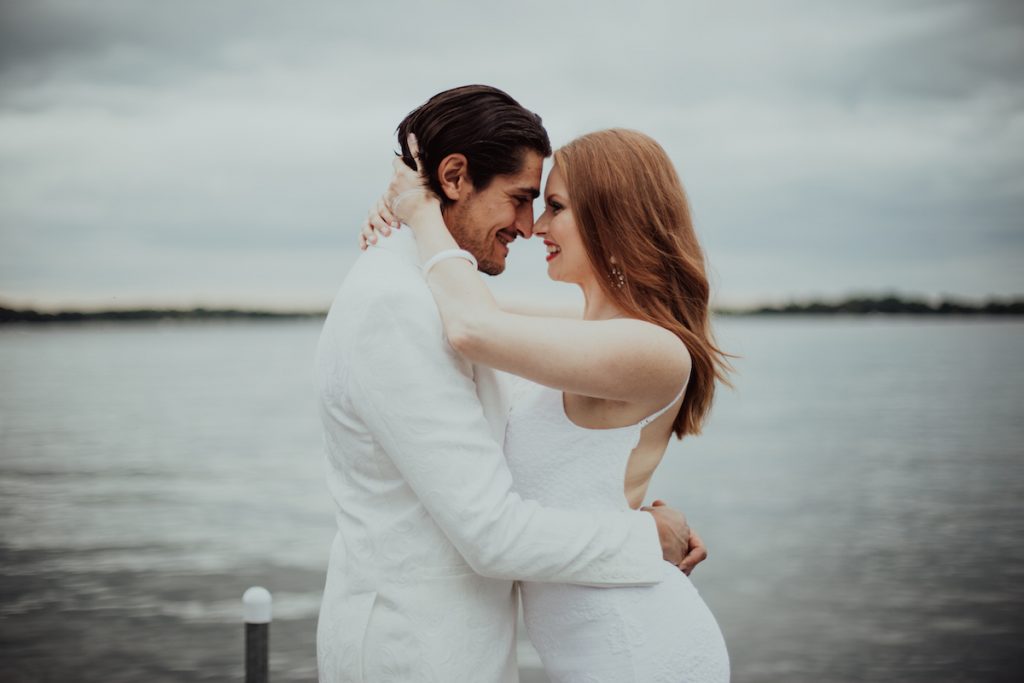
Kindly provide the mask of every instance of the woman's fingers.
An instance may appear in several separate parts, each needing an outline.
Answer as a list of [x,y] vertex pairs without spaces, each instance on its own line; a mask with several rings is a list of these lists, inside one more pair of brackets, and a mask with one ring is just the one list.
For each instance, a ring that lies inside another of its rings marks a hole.
[[383,198],[377,201],[377,205],[369,212],[368,223],[373,230],[385,236],[390,234],[394,218],[392,213],[389,208],[385,205]]
[[392,229],[398,229],[399,224],[392,211],[387,205],[386,199],[382,197],[368,213],[367,217],[362,226],[359,240],[360,248],[364,250],[369,246],[377,243],[379,235],[390,236]]
[[407,139],[407,143],[411,154],[415,161],[418,173],[422,174],[423,170],[423,166],[419,155],[418,142],[416,137],[414,134],[410,133]]
[[386,236],[390,234],[392,228],[398,228],[397,220],[383,197],[377,201],[376,211],[377,215],[372,220],[374,227],[378,229],[381,233]]
[[372,219],[373,213],[372,210],[365,222],[364,221],[360,235],[361,243],[364,243],[368,246],[376,243],[377,239],[377,235],[372,224]]
[[418,172],[410,169],[401,158],[396,158],[393,162],[394,172],[386,192],[383,199],[387,207],[393,212],[397,198],[402,195],[407,191],[422,187],[422,180]]
[[[400,156],[396,156],[392,162],[393,170],[393,178],[391,184],[391,186],[395,184],[394,178],[398,177],[401,173],[403,169],[409,170],[409,168]],[[392,189],[393,188],[389,187],[389,194]]]
[[[407,147],[416,164],[416,169],[411,168],[402,157],[396,157],[392,162],[394,172],[382,201],[380,212],[388,223],[397,228],[401,223],[401,213],[399,208],[404,201],[412,199],[414,203],[428,199],[434,195],[424,181],[423,170],[423,165],[419,155],[418,143],[414,135],[409,135],[407,139]],[[383,229],[381,234],[388,234]]]
[[389,191],[400,191],[404,189],[410,189],[418,187],[424,187],[424,179],[421,171],[422,165],[418,157],[416,161],[418,168],[414,169],[410,168],[400,157],[396,157],[392,163],[394,172],[389,189]]

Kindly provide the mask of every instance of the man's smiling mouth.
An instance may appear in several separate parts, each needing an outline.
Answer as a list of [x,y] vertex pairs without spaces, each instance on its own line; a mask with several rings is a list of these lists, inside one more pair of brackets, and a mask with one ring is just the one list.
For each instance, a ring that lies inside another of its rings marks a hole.
[[496,236],[498,240],[502,245],[507,247],[510,243],[516,239],[517,235],[514,234],[510,235],[503,231],[499,231]]

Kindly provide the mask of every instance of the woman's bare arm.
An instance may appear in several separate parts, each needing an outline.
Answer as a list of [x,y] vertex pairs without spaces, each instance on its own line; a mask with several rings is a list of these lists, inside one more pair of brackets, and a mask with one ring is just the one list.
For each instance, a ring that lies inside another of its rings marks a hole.
[[507,313],[546,318],[557,318],[582,319],[583,315],[582,305],[576,304],[549,304],[510,299],[498,295],[497,300],[498,308]]
[[[450,345],[467,358],[563,391],[599,398],[636,403],[665,403],[676,396],[690,369],[690,358],[682,342],[672,332],[646,322],[630,319],[591,321],[523,315],[502,311],[490,291],[471,264],[462,259],[446,259],[436,264],[429,273],[427,280],[439,308]],[[437,198],[416,198],[406,221],[415,231],[422,262],[442,251],[459,248],[444,223]]]

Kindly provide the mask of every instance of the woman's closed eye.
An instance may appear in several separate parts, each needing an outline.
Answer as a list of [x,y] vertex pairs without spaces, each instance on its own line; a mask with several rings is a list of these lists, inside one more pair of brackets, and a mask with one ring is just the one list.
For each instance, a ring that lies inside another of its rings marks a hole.
[[548,200],[547,204],[553,215],[558,213],[562,209],[564,208],[560,203],[554,200]]

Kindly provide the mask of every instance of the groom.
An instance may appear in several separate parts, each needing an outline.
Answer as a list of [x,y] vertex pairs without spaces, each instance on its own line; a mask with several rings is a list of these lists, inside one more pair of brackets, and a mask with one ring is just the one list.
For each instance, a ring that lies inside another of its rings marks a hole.
[[[317,635],[318,663],[321,683],[410,681],[512,683],[518,680],[515,644],[517,600],[513,579],[614,587],[656,583],[665,560],[683,564],[690,532],[681,514],[665,506],[618,512],[580,512],[545,508],[517,496],[501,450],[507,404],[493,370],[469,364],[448,346],[434,301],[422,277],[412,232],[401,229],[361,256],[345,279],[326,320],[317,352],[317,374],[328,461],[328,484],[335,503],[338,530],[332,546]],[[409,133],[416,134],[429,184],[442,199],[445,221],[459,244],[474,254],[482,271],[495,276],[503,271],[510,241],[532,235],[532,200],[539,195],[542,161],[552,150],[541,120],[502,91],[484,86],[467,86],[437,94],[403,120],[398,130],[406,160],[412,160],[405,142]]]

